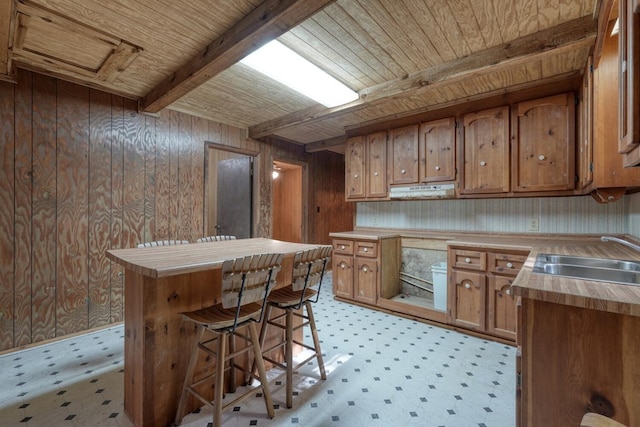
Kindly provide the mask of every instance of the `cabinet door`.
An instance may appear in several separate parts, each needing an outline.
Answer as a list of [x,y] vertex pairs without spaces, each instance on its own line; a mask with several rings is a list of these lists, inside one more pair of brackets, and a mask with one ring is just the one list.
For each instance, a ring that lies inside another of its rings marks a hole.
[[419,136],[420,168],[420,182],[451,181],[455,180],[455,118],[449,118],[421,124]]
[[351,299],[353,299],[353,256],[337,255],[334,254],[333,261],[334,264],[333,269],[333,291],[336,296]]
[[484,273],[455,270],[452,270],[452,280],[455,291],[455,298],[452,310],[453,323],[464,328],[480,331],[485,331],[485,282],[486,278]]
[[509,108],[505,106],[465,115],[463,119],[462,156],[462,183],[460,192],[464,194],[483,193],[501,193],[509,191],[509,161]]
[[367,158],[368,162],[367,179],[368,186],[367,189],[367,196],[374,198],[382,198],[386,197],[388,192],[387,183],[387,146],[386,133],[385,131],[368,135],[366,144],[368,152]]
[[618,42],[619,62],[619,152],[626,153],[635,149],[640,143],[640,105],[640,53],[640,12],[634,13],[634,0],[619,0],[619,38]]
[[513,190],[518,192],[531,191],[542,191],[569,190],[575,188],[575,99],[573,93],[569,93],[521,103],[515,107],[512,127],[514,144],[513,161]]
[[346,188],[346,199],[356,199],[365,198],[365,182],[364,178],[365,168],[366,149],[364,136],[356,136],[348,139],[346,143],[345,157],[346,167],[346,174],[345,178]]
[[580,188],[584,188],[593,182],[593,84],[593,58],[589,56],[583,77],[583,83],[581,88],[580,117],[578,144],[578,153],[579,163],[578,168],[579,184]]
[[510,287],[513,281],[513,277],[508,277],[496,275],[489,276],[488,297],[488,302],[489,308],[488,312],[487,327],[488,332],[497,336],[512,340],[515,340],[516,336],[517,310],[515,297],[511,293]]
[[391,152],[393,157],[391,160],[392,167],[391,180],[391,184],[409,184],[418,182],[418,124],[391,130]]
[[354,281],[355,285],[354,290],[354,299],[365,303],[375,305],[377,299],[376,296],[376,288],[378,272],[378,265],[376,260],[356,257],[355,260],[356,267],[354,277]]

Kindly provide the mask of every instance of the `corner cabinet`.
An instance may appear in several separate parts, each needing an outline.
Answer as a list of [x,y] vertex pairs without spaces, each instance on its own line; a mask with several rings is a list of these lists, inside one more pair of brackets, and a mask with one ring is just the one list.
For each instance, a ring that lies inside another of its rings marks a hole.
[[572,92],[517,104],[513,109],[512,125],[513,153],[512,163],[513,167],[512,187],[515,192],[572,190],[575,186],[575,98]]
[[345,156],[346,171],[345,182],[346,187],[345,191],[347,200],[358,200],[386,198],[388,194],[387,177],[387,135],[385,131],[348,138],[346,143]]
[[619,62],[619,114],[619,152],[624,154],[624,166],[635,166],[640,165],[640,29],[640,11],[635,0],[620,0],[618,8],[619,12],[619,38],[618,42]]
[[516,300],[510,289],[512,282],[527,258],[529,252],[498,250],[494,251],[490,249],[478,250],[471,248],[450,246],[448,250],[449,278],[449,308],[448,313],[449,323],[463,328],[513,341],[516,339],[516,329],[517,319]]
[[509,147],[509,107],[505,106],[464,115],[462,120],[461,153],[461,177],[460,194],[497,193],[505,193],[509,191],[509,172],[510,168]]

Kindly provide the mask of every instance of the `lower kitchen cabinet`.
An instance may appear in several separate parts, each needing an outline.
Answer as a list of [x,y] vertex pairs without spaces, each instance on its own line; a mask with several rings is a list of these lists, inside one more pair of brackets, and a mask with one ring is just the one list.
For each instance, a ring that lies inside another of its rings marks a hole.
[[517,318],[516,300],[510,289],[513,280],[526,260],[528,252],[508,251],[494,252],[490,249],[482,250],[470,250],[465,247],[459,247],[449,246],[449,298],[450,302],[448,315],[449,323],[467,329],[492,335],[509,340],[515,341]]
[[376,305],[382,280],[393,281],[398,281],[399,238],[379,239],[375,238],[370,240],[360,239],[333,239],[333,284],[334,294],[338,297],[370,305]]
[[518,378],[516,396],[516,425],[520,427],[565,426],[579,426],[584,412],[597,412],[606,415],[627,426],[640,426],[640,365],[637,358],[640,353],[640,340],[637,335],[640,330],[640,317],[603,311],[592,309],[530,299],[522,297],[521,319],[518,355],[516,366]]

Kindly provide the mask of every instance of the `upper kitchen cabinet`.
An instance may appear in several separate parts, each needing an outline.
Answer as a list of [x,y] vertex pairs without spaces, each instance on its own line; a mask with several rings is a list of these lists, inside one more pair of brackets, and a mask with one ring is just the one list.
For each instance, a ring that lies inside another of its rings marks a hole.
[[513,154],[513,192],[572,190],[575,186],[575,99],[573,93],[568,93],[516,104],[512,110]]
[[460,194],[497,193],[505,193],[509,191],[509,173],[510,169],[509,146],[509,106],[504,106],[464,115],[463,120],[461,143],[461,181]]
[[[619,82],[620,78],[619,67],[619,35],[611,35],[611,31],[618,14],[611,17],[606,35],[603,41],[602,52],[598,62],[594,66],[592,74],[585,74],[584,85],[589,86],[583,93],[591,94],[592,98],[590,104],[588,98],[583,94],[581,101],[582,138],[591,138],[592,147],[584,146],[589,141],[583,141],[580,150],[587,150],[586,155],[592,156],[592,160],[589,166],[592,172],[592,183],[584,178],[585,171],[581,168],[580,173],[581,179],[586,185],[582,192],[591,193],[595,200],[601,203],[606,203],[618,200],[628,189],[640,187],[640,168],[634,168],[624,167],[624,157],[630,157],[634,151],[624,156],[618,152],[618,140],[619,134],[618,123],[620,111],[620,106]],[[591,129],[585,128],[589,123],[593,125]]]
[[387,136],[385,131],[348,138],[345,151],[346,173],[346,198],[350,200],[383,198],[387,197],[388,192],[387,179]]
[[390,145],[390,151],[392,155],[391,168],[391,184],[410,184],[418,182],[419,165],[418,160],[418,139],[419,125],[411,125],[391,130]]
[[426,183],[444,181],[451,181],[455,180],[455,135],[456,123],[455,118],[452,117],[420,124],[419,140],[420,170],[420,181]]
[[640,12],[637,0],[619,0],[619,38],[618,42],[619,60],[619,151],[624,154],[624,166],[635,166],[640,165]]

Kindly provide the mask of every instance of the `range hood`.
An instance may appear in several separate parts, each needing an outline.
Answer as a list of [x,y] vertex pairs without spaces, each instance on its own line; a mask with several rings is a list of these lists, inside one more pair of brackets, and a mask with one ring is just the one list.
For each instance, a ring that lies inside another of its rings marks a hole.
[[439,199],[452,198],[455,196],[453,183],[444,184],[426,185],[392,186],[390,190],[390,199]]

